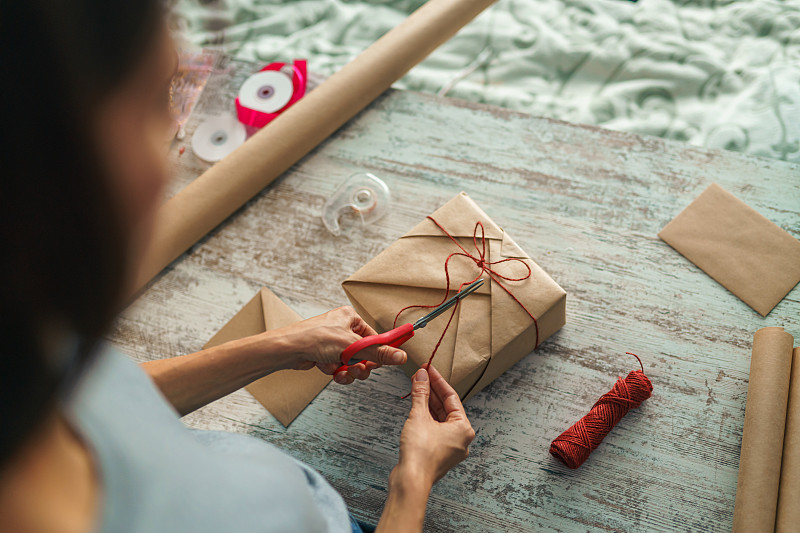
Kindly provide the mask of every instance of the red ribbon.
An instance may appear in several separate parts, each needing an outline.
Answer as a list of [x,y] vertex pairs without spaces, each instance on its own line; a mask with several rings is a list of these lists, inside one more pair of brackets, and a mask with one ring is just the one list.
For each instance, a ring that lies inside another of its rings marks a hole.
[[[455,256],[465,257],[473,261],[480,270],[479,274],[470,281],[462,283],[459,287],[459,292],[464,286],[477,281],[482,275],[486,274],[512,298],[532,319],[536,329],[536,340],[534,350],[539,346],[539,332],[538,321],[534,316],[525,306],[501,281],[513,282],[526,280],[533,274],[529,265],[519,258],[507,258],[496,261],[486,261],[486,248],[485,229],[481,221],[476,222],[473,234],[473,243],[478,256],[470,253],[441,225],[432,217],[427,216],[447,237],[449,237],[461,251],[452,253],[446,258],[444,265],[446,280],[446,289],[442,301],[434,305],[413,305],[405,307],[398,312],[395,318],[393,327],[397,327],[399,316],[408,309],[419,308],[429,309],[437,307],[445,302],[449,296],[450,288],[449,261]],[[493,266],[512,261],[522,263],[528,271],[524,277],[515,278],[503,275],[496,271]],[[450,325],[460,303],[460,300],[454,307],[449,319],[428,361],[428,366],[431,363]],[[480,237],[480,246],[478,242],[478,231],[479,227],[481,232]]]

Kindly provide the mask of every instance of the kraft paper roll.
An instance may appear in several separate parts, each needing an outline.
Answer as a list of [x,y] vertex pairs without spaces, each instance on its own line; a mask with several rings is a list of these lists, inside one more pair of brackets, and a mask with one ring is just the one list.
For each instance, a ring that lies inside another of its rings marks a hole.
[[398,79],[492,3],[495,0],[430,0],[399,25],[387,33],[363,52],[225,158],[212,167],[162,206],[158,213],[154,237],[136,279],[134,290],[138,290],[166,266],[354,116],[387,89]]
[[786,420],[777,515],[776,520],[776,533],[786,533],[800,529],[800,346],[793,350],[793,361]]
[[781,471],[781,461],[784,445],[784,434],[792,359],[793,337],[780,327],[767,327],[757,331],[754,336],[737,486],[733,525],[733,531],[739,533],[774,532]]

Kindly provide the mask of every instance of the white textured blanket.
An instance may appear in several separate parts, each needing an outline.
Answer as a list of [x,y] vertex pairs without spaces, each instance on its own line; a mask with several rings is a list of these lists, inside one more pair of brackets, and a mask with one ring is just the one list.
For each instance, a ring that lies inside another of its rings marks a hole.
[[[643,0],[635,4],[624,0],[501,0],[396,84],[401,88],[440,93],[574,122],[579,122],[792,161],[800,159],[800,0],[780,2],[770,0],[718,1]],[[178,1],[175,22],[195,44],[217,47],[240,58],[265,62],[306,58],[312,71],[330,75],[422,3],[416,0],[355,1],[327,0],[266,1],[253,0]]]

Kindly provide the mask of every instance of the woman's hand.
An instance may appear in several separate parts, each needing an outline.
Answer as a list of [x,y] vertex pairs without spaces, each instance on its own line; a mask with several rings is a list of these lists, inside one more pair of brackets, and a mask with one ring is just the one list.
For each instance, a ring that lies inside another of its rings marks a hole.
[[326,374],[333,375],[336,383],[349,384],[356,379],[364,380],[368,378],[372,370],[383,365],[399,365],[406,362],[407,356],[403,350],[385,345],[370,347],[359,352],[358,357],[369,362],[349,366],[347,371],[334,373],[341,365],[341,354],[349,345],[363,337],[376,334],[375,330],[368,325],[355,311],[352,307],[341,307],[315,317],[301,321],[284,328],[267,332],[266,335],[280,335],[284,346],[293,354],[296,361],[292,368],[305,370],[316,366]]
[[382,533],[422,531],[428,496],[432,485],[450,469],[468,456],[468,448],[475,435],[457,394],[434,367],[430,366],[427,370],[423,368],[416,373],[412,382],[412,409],[401,433],[399,462],[390,475],[388,498],[376,531]]
[[443,477],[449,470],[467,457],[469,453],[468,447],[475,437],[475,433],[467,417],[458,395],[433,366],[421,369],[414,375],[412,383],[412,407],[401,434],[399,460],[396,470],[413,472],[415,476],[421,476],[431,485]]

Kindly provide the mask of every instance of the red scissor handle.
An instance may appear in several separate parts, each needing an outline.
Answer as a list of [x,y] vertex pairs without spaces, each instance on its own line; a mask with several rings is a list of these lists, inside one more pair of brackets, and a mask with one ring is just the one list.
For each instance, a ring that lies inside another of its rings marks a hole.
[[[371,346],[378,345],[387,345],[395,347],[399,347],[414,336],[414,326],[411,322],[381,334],[368,336],[362,338],[348,346],[341,354],[341,358],[342,366],[337,369],[334,373],[347,370],[349,361],[360,351]],[[366,360],[362,360],[361,363],[366,363]]]

